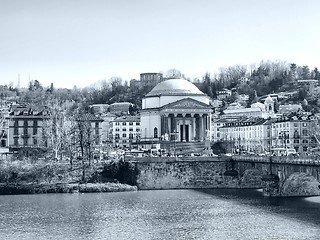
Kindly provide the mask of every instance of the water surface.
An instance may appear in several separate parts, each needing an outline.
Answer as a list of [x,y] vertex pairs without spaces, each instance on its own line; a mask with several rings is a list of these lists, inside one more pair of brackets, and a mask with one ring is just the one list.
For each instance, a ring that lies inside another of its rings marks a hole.
[[0,239],[138,239],[320,239],[320,198],[264,198],[259,191],[244,190],[163,190],[161,191],[148,191],[113,193],[65,194],[22,195],[0,196]]

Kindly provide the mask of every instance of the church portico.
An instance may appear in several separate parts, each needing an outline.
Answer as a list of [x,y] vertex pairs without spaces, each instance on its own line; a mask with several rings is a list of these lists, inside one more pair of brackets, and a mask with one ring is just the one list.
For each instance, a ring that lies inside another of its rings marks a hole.
[[202,141],[206,139],[209,124],[208,123],[208,118],[209,120],[208,114],[199,114],[173,113],[168,114],[161,114],[161,138],[164,140],[184,142],[197,141]]

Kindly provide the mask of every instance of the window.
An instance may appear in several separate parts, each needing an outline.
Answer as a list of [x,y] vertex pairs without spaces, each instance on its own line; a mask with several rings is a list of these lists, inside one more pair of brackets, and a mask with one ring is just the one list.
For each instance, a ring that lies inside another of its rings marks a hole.
[[126,124],[126,122],[122,122],[122,125],[125,126]]
[[18,143],[18,137],[15,137],[14,140],[14,145],[16,146],[20,145]]
[[95,128],[99,128],[99,122],[95,122]]
[[37,130],[38,130],[36,126],[34,126],[33,129],[33,135],[36,135],[37,134]]
[[119,139],[120,137],[120,135],[119,134],[115,134],[115,139]]
[[156,126],[154,129],[154,138],[158,138],[158,130]]
[[126,131],[126,128],[123,128],[122,131]]
[[308,140],[304,139],[303,141],[302,139],[302,143],[308,143]]
[[132,132],[133,130],[133,128],[130,128],[129,131]]
[[294,142],[295,143],[299,143],[299,140],[295,139]]
[[136,132],[139,132],[141,130],[138,128],[137,127]]
[[129,139],[133,139],[133,134],[131,132],[129,135]]
[[38,126],[38,121],[36,120],[33,121],[33,126],[36,127]]
[[120,131],[120,129],[118,128],[116,128],[116,131]]
[[307,152],[308,148],[307,146],[303,146],[303,151],[306,152]]
[[294,123],[294,127],[298,127],[298,123]]
[[118,126],[121,124],[118,122],[116,122],[115,125]]
[[138,122],[136,122],[137,127],[139,125],[141,124]]
[[296,138],[299,138],[299,134],[297,130],[294,131],[294,136],[292,137]]
[[126,133],[123,133],[122,136],[124,138],[126,138]]
[[129,122],[129,125],[133,125],[133,122]]
[[307,136],[308,132],[305,128],[304,130],[303,128],[302,133],[304,136]]
[[14,125],[14,135],[18,135],[18,125],[16,125],[17,120]]
[[24,146],[27,146],[28,144],[28,138],[23,138],[23,142]]
[[37,145],[37,138],[33,138],[33,145]]

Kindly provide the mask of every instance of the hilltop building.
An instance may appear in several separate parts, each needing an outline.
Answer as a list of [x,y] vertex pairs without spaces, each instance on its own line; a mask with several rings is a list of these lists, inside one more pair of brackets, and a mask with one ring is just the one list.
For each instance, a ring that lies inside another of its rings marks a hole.
[[112,104],[109,107],[109,112],[112,114],[114,114],[118,116],[130,114],[129,113],[130,108],[133,104],[129,102],[117,102]]
[[104,113],[107,113],[109,109],[109,104],[93,104],[91,105],[90,106],[90,107],[92,110],[94,114],[96,114],[100,115]]
[[274,101],[270,96],[265,99],[264,104],[263,104],[259,102],[252,104],[250,108],[244,108],[233,106],[233,108],[224,110],[224,115],[221,116],[224,118],[231,118],[244,116],[249,117],[263,118],[265,119],[272,118],[276,117],[274,110]]
[[140,80],[142,84],[147,85],[156,84],[163,80],[163,74],[161,73],[141,73],[140,76]]

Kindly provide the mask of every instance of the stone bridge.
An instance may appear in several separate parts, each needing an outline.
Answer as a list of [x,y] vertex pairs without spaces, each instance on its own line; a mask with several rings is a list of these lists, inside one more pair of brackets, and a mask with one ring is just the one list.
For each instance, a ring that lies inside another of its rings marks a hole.
[[[219,157],[185,157],[181,158],[169,157],[158,157],[154,158],[150,157],[125,159],[134,162],[139,172],[137,180],[139,189],[169,189],[192,188],[263,188],[265,195],[272,196],[285,196],[316,195],[320,194],[319,190],[320,170],[320,159],[311,158],[250,156],[234,156],[230,157],[223,156]],[[298,174],[303,176],[293,178],[299,183],[294,183],[298,188],[302,188],[299,192],[287,186],[291,193],[287,194],[284,190],[289,179]],[[307,185],[312,182],[312,189]]]

